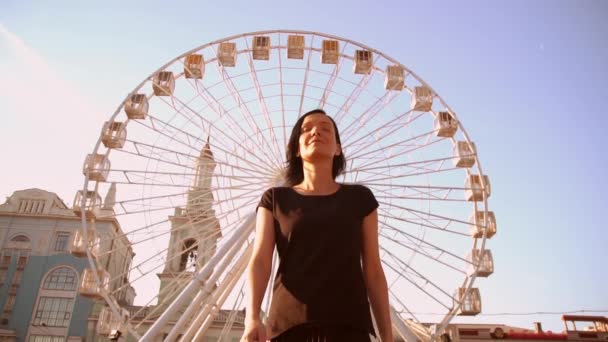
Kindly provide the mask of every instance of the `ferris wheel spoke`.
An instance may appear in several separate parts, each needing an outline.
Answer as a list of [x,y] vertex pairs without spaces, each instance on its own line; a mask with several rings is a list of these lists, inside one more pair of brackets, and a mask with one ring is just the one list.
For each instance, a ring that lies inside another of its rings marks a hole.
[[[233,100],[239,105],[239,109],[243,116],[244,120],[248,125],[251,131],[259,134],[262,129],[258,126],[249,109],[245,103],[243,103],[243,99],[235,86],[232,79],[226,70],[223,65],[219,64],[215,64],[219,74],[220,74],[228,91],[232,96]],[[266,146],[268,147],[270,151],[273,151],[273,156],[271,160],[280,165],[280,153],[267,143],[266,141],[262,140],[260,143],[266,142]]]
[[[425,289],[409,277],[408,277],[404,271],[404,266],[407,268],[409,267],[406,265],[401,265],[400,269],[397,269],[397,267],[383,260],[383,264],[399,275],[400,277],[408,282],[419,290],[425,294],[434,301],[448,310],[452,308],[448,305],[447,305],[430,293]],[[432,284],[432,286],[438,288],[433,282],[427,280],[427,284]],[[440,289],[441,292],[445,292],[444,291]],[[451,298],[450,294],[447,296]]]
[[[385,181],[390,180],[404,179],[410,177],[417,177],[427,175],[442,173],[446,173],[456,171],[460,171],[463,169],[456,167],[449,167],[451,168],[437,169],[429,169],[425,171],[419,172],[412,172],[408,173],[391,175],[381,174],[371,174],[374,176],[385,176],[381,178],[365,178],[365,182],[370,182],[370,184],[377,182]],[[460,190],[457,188],[450,188],[454,190]],[[420,169],[424,170],[424,168],[414,168],[416,169]]]
[[396,302],[401,306],[402,310],[398,310],[402,312],[404,311],[408,313],[412,318],[415,322],[420,323],[420,321],[412,311],[406,306],[398,295],[389,287],[389,294],[391,298],[390,303],[392,303],[391,306]]
[[[175,208],[175,205],[171,205],[165,204],[165,205],[152,208],[149,204],[148,206],[139,210],[132,210],[134,211],[129,210],[123,205],[120,206],[124,212],[113,214],[112,217],[117,217],[129,215],[139,214],[148,212],[169,211]],[[258,196],[254,194],[252,195],[247,195],[258,191],[256,189],[246,192],[238,197],[240,198],[238,199],[257,198]],[[231,202],[233,199],[222,200],[214,201],[213,204],[220,204],[226,202]]]
[[[251,78],[255,88],[258,102],[258,106],[260,107],[260,111],[264,116],[266,123],[267,127],[270,131],[272,139],[273,145],[278,156],[277,161],[281,161],[281,149],[279,146],[277,137],[276,137],[271,119],[269,115],[269,111],[262,92],[262,88],[259,82],[253,60],[252,54],[247,54],[248,58],[248,64]],[[248,50],[249,48],[247,40],[245,38],[245,42]]]
[[[261,145],[259,141],[256,141],[251,134],[247,134],[245,130],[241,127],[238,121],[234,120],[232,116],[230,111],[225,112],[227,117],[231,119],[231,124],[230,126],[235,125],[241,129],[241,133],[248,137],[251,137],[251,142],[256,144],[260,150],[260,151],[268,160],[264,163],[271,165],[276,163],[276,156],[271,156],[267,154],[265,148]],[[198,115],[199,119],[208,124],[209,128],[213,128],[215,126],[213,124],[208,122],[208,120],[202,117],[199,113],[188,106],[185,107],[195,115]],[[224,135],[223,136],[234,142],[236,147],[243,143],[242,142],[234,141],[234,138],[230,137],[224,133],[222,129],[215,129]],[[246,122],[250,125],[251,132],[260,136],[260,128],[256,125],[257,129],[251,126],[250,120],[246,118]],[[253,118],[246,105],[245,107],[244,107],[251,118],[255,122]],[[229,92],[231,92],[233,99],[234,95],[229,88]],[[240,97],[237,97],[238,101],[242,101]],[[239,110],[242,112],[241,106],[239,106]],[[230,79],[229,75],[227,79]],[[240,104],[242,102],[236,102]]]
[[[455,158],[452,156],[448,157],[438,158],[416,161],[401,163],[396,163],[391,165],[392,167],[400,169],[401,168],[415,167],[415,165],[424,164],[442,163],[453,160]],[[356,166],[344,173],[365,172],[371,172],[377,170],[383,170],[390,169],[385,165],[378,166],[371,166],[363,168]],[[377,174],[381,175],[385,175],[390,174],[387,170],[386,172],[378,172]]]
[[[379,201],[380,204],[389,208],[396,208],[402,211],[406,211],[414,215],[420,219],[426,220],[430,223],[430,219],[421,218],[421,215],[429,217],[439,221],[447,221],[446,226],[442,227],[432,224],[429,228],[436,229],[464,236],[471,236],[468,234],[464,233],[447,229],[448,226],[452,224],[461,224],[467,226],[472,223],[465,221],[436,214],[430,212],[426,212],[402,206],[389,202]],[[388,214],[389,210],[386,211]]]
[[[144,154],[138,146],[143,146],[151,150],[160,150],[160,151],[175,155],[178,162],[173,164],[170,160],[165,162],[186,168],[187,169],[195,169],[190,165],[195,165],[200,158],[199,156],[166,148],[155,146],[141,142],[132,140],[125,140],[133,145],[137,152],[137,154],[143,157],[147,157],[149,154]],[[220,152],[225,156],[233,157],[237,160],[246,163],[248,165],[257,166],[257,165],[242,157],[237,154],[221,147],[223,146],[216,144],[210,144],[210,147],[215,153]],[[262,175],[271,176],[271,173],[265,173],[261,170],[238,165],[239,170],[248,171],[257,175]],[[214,158],[214,162],[219,165],[224,165],[232,167],[236,165],[229,164],[223,160]],[[186,162],[181,161],[180,156],[189,160]],[[132,153],[124,150],[124,148],[116,151],[123,151],[127,153]],[[163,159],[158,161],[164,161]]]
[[[280,110],[282,122],[283,142],[288,142],[287,137],[286,125],[285,116],[285,100],[283,91],[284,87],[283,77],[282,54],[279,48],[278,59],[279,66],[278,69],[279,82],[280,88],[279,86],[280,105]],[[281,38],[280,32],[278,35],[280,43],[280,36]]]
[[[386,165],[389,165],[393,162],[402,163],[401,159],[406,158],[410,153],[414,152],[419,149],[433,145],[439,142],[443,141],[443,139],[437,139],[422,146],[418,145],[413,145],[414,147],[413,148],[394,151],[397,147],[412,147],[412,145],[406,144],[404,143],[412,139],[409,139],[405,141],[392,144],[386,148],[390,148],[391,150],[389,155],[384,155],[383,163]],[[371,160],[370,156],[383,155],[383,149],[377,149],[375,150],[369,151],[365,154],[359,154],[356,157],[361,160]],[[363,169],[374,165],[378,163],[374,161],[361,165],[357,165],[357,168]],[[414,139],[418,139],[429,135],[433,132],[431,132],[412,138]],[[362,151],[357,151],[359,153]]]
[[[451,191],[447,190],[445,196],[441,197],[434,195],[430,192],[415,191],[419,194],[419,196],[413,195],[408,195],[396,194],[391,197],[395,200],[412,200],[432,202],[436,201],[437,202],[450,202],[471,203],[463,198],[461,200],[460,196],[456,197],[448,197],[451,193]],[[383,198],[389,198],[386,196],[377,196]],[[440,191],[439,189],[434,192]],[[424,194],[426,196],[420,196]]]
[[341,123],[343,118],[350,110],[350,109],[372,78],[371,73],[365,75],[360,79],[358,83],[344,102],[338,111],[335,115],[335,120],[337,124]]
[[[354,167],[349,171],[343,174],[357,174],[359,179],[361,177],[363,182],[374,182],[390,180],[396,180],[425,175],[441,173],[442,172],[460,171],[463,169],[457,167],[443,168],[447,160],[453,159],[453,157],[449,157],[445,158],[439,158],[431,160],[427,160],[408,163],[395,164],[392,169],[385,166],[379,166],[364,168],[358,168]],[[431,168],[434,164],[438,164],[437,168]],[[410,172],[403,172],[407,170]]]
[[[366,182],[367,185],[381,189],[398,189],[403,190],[398,194],[394,194],[392,198],[407,199],[420,199],[428,201],[446,201],[469,202],[464,197],[464,191],[468,188],[452,187],[431,186],[398,184],[391,184],[387,185],[380,183],[374,183]],[[461,192],[462,194],[461,198],[448,198],[456,191]],[[379,195],[379,197],[388,197],[384,195]],[[422,195],[427,197],[413,197]],[[407,189],[411,192],[406,193]],[[421,189],[427,190],[428,191],[419,190]]]
[[[466,263],[470,263],[466,259],[459,256],[423,239],[417,237],[409,233],[404,229],[395,226],[387,222],[389,220],[383,220],[381,224],[384,229],[388,229],[396,232],[400,234],[409,239],[415,240],[438,252],[447,254],[456,259]],[[412,222],[402,218],[393,216],[384,215],[379,213],[378,216],[381,217],[412,224],[415,226],[420,226],[422,225],[416,222]],[[434,229],[433,225],[428,227],[424,227],[427,228]],[[416,243],[413,244],[417,245]]]
[[[396,92],[386,91],[383,95],[376,100],[370,107],[363,111],[361,115],[359,120],[354,120],[343,130],[343,134],[345,137],[345,141],[349,141],[352,135],[356,134],[358,131],[364,127],[363,123],[372,119],[381,112],[397,98]],[[352,131],[352,133],[348,132]]]
[[[198,88],[198,83],[195,83],[194,88],[196,88],[197,96],[201,98],[208,103],[208,106],[215,112],[218,117],[228,117],[231,121],[225,125],[237,136],[240,134],[250,137],[246,132],[227,110],[221,105],[222,101],[216,100],[214,96],[205,88],[207,95],[211,97],[211,101],[203,94],[202,94]],[[184,105],[184,107],[199,118],[203,124],[208,126],[209,129],[214,128],[215,125],[197,111],[188,106]],[[243,141],[236,141],[233,136],[226,134],[223,129],[219,128],[214,129],[222,134],[227,141],[231,141],[237,146],[241,145]],[[263,163],[273,164],[272,158],[265,153],[265,149],[260,145],[258,145],[263,155],[269,159]],[[216,110],[211,104],[218,104],[220,111]],[[234,126],[237,126],[241,131],[240,133],[235,131]],[[259,144],[255,139],[251,139],[251,143]],[[181,102],[177,97],[175,101]],[[256,156],[257,159],[261,160]]]
[[[427,138],[435,132],[435,130],[415,136],[404,140],[400,137],[394,137],[394,135],[404,129],[410,124],[423,117],[423,113],[417,115],[412,117],[412,112],[411,110],[398,115],[384,125],[362,134],[357,140],[348,143],[349,146],[358,146],[363,143],[364,145],[353,152],[353,158],[361,158],[368,154],[372,154],[389,150],[406,144],[411,141],[415,141],[422,138]],[[369,137],[381,137],[381,140],[388,140],[391,138],[397,139],[394,143],[387,145],[383,144],[379,147],[370,151],[366,150],[370,148],[375,144],[378,145],[380,139],[369,139]],[[406,118],[409,117],[406,122],[401,122],[402,118]],[[384,131],[388,129],[388,133]]]
[[[222,101],[217,99],[209,90],[209,88],[201,86],[205,91],[205,93],[201,93],[199,87],[199,81],[195,79],[195,86],[197,93],[207,104],[208,108],[210,108],[214,111],[218,118],[227,117],[231,120],[227,125],[235,136],[243,133],[247,137],[247,132],[243,129],[235,118],[231,114],[232,110],[228,110],[222,105]],[[273,162],[271,157],[267,155],[266,150],[259,142],[252,138],[251,142],[256,144],[261,153],[269,160],[266,163],[272,164]],[[220,128],[219,131],[238,146],[241,142],[234,141],[232,137],[226,135]],[[209,127],[213,127],[213,123],[209,122],[197,113],[204,122],[208,123]],[[238,127],[240,129],[240,133],[235,131],[234,126]],[[214,108],[217,104],[218,109]],[[233,96],[228,94],[225,96]],[[221,85],[221,82],[217,83]]]
[[[445,251],[441,249],[439,256],[433,256],[428,253],[423,249],[417,249],[407,244],[400,240],[391,237],[385,234],[381,233],[380,236],[385,239],[390,241],[415,253],[421,255],[434,262],[436,262],[461,274],[466,276],[466,272],[461,269],[442,260],[440,258]],[[414,244],[414,246],[419,246],[418,244]]]
[[[430,279],[417,271],[395,255],[389,252],[390,259],[395,262],[394,267],[400,270],[399,275],[409,282],[436,302],[445,307],[450,308],[452,303],[446,304],[434,294],[432,294],[426,289],[427,285],[436,290],[440,294],[446,297],[451,301],[453,300],[453,296]],[[413,277],[418,279],[425,284],[418,284]],[[388,261],[384,264],[387,265]]]
[[343,55],[347,45],[349,44],[344,44],[341,53],[339,54],[338,61],[334,68],[332,73],[326,85],[321,98],[319,101],[318,108],[323,108],[334,84],[338,75],[339,74],[343,59],[341,56]]
[[[193,150],[196,150],[189,144],[178,140],[174,137],[170,136],[163,132],[153,128],[139,121],[135,121],[144,126],[152,129],[156,131],[163,136],[164,136],[175,142],[187,147]],[[260,165],[255,163],[254,161],[250,161],[231,152],[225,149],[220,149],[221,151],[234,157],[241,161],[245,162],[249,166],[253,167],[255,169],[259,169]],[[270,165],[265,161],[260,159],[254,155],[253,158],[257,159],[258,163],[261,163],[261,165]],[[203,141],[199,138],[190,135],[187,133],[189,137],[198,140],[201,146],[203,145]],[[156,119],[152,116],[150,116],[151,121],[156,120],[166,125],[170,125],[162,121],[163,120]],[[218,132],[222,133],[227,140],[232,140],[233,138],[225,135],[225,133],[221,130]],[[234,141],[236,146],[239,146],[240,142]]]
[[[400,221],[404,223],[411,224],[418,227],[422,227],[439,231],[452,234],[463,236],[470,237],[470,234],[463,233],[458,231],[452,230],[445,227],[440,227],[434,224],[427,219],[422,218],[412,219],[407,219],[400,216],[392,215],[387,211],[383,210],[382,212],[387,212],[384,214],[377,214],[379,216],[389,219]],[[426,223],[417,222],[413,220],[419,220]],[[400,231],[402,230],[397,230]]]
[[313,52],[313,45],[315,37],[314,34],[311,38],[310,46],[307,50],[308,54],[302,87],[298,112],[298,117],[299,117],[303,114],[304,114],[302,110],[305,97],[305,92],[307,87],[309,72],[310,74],[310,68],[311,60]]

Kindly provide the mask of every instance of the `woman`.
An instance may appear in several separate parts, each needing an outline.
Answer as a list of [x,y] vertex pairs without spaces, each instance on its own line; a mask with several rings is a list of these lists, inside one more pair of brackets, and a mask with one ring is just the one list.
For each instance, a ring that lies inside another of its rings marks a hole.
[[[369,308],[370,302],[382,341],[393,341],[389,312],[387,284],[379,256],[377,202],[371,191],[362,185],[336,183],[335,179],[344,170],[345,160],[336,123],[322,110],[317,109],[304,114],[294,125],[287,148],[286,186],[269,189],[264,193],[257,210],[255,243],[248,269],[249,300],[246,313],[245,331],[241,341],[273,341],[278,342],[305,341],[348,342],[370,341],[369,333],[375,335]],[[272,256],[276,244],[280,262],[274,284],[272,301],[265,327],[260,316],[260,307],[271,271]]]

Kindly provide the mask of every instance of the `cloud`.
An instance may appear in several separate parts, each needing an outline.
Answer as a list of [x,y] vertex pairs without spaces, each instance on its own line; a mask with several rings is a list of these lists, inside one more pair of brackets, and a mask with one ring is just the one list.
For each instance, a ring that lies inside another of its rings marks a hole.
[[65,115],[69,112],[84,115],[95,111],[94,106],[72,85],[55,72],[42,56],[29,46],[20,38],[0,23],[0,45],[3,51],[7,51],[6,59],[0,63],[0,73],[2,77],[0,84],[0,97],[2,97],[2,105],[9,107],[4,109],[15,115],[28,117],[32,115],[41,120],[46,120]]

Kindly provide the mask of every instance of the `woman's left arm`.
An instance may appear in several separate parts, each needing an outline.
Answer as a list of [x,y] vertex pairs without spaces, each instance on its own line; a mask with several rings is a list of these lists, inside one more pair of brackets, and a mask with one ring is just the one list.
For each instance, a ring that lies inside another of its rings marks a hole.
[[369,298],[381,339],[384,342],[393,342],[392,328],[389,310],[388,289],[386,278],[383,270],[379,253],[378,230],[378,217],[377,210],[375,210],[364,218],[362,226],[362,259],[363,273],[368,293]]

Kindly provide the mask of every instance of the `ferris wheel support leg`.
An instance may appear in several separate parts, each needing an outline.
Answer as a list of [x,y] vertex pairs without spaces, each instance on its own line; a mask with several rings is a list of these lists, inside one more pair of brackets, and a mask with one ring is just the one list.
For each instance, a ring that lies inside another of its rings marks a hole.
[[[187,304],[193,294],[200,290],[201,285],[204,285],[218,263],[225,258],[229,262],[223,261],[227,265],[238,249],[233,247],[242,245],[249,235],[248,230],[252,229],[255,222],[255,215],[251,214],[245,221],[243,225],[238,229],[226,244],[219,249],[207,264],[201,269],[173,302],[169,305],[165,311],[149,329],[140,340],[146,342],[153,341],[156,336],[160,334],[162,330],[167,324],[170,318],[174,316],[178,309]],[[186,318],[181,316],[180,320]]]
[[[208,305],[199,316],[196,324],[191,325],[192,330],[195,330],[198,325],[199,328],[194,336],[191,340],[196,341],[202,340],[202,338],[213,321],[215,316],[232,291],[232,290],[237,283],[240,274],[245,271],[247,264],[249,254],[252,250],[252,246],[249,246],[248,250],[247,257],[243,258],[242,262],[239,266],[239,271],[235,272],[234,277],[230,279],[230,283],[228,287],[221,295],[216,305]],[[182,339],[183,342],[190,341],[190,339]],[[212,311],[210,315],[208,311]]]
[[[193,303],[187,308],[188,315],[184,314],[185,317],[189,317],[194,314],[195,316],[192,321],[188,326],[180,341],[190,341],[192,336],[195,332],[196,327],[200,326],[205,315],[207,315],[210,308],[214,306],[221,306],[227,295],[223,296],[224,293],[229,294],[239,278],[240,274],[244,271],[252,249],[252,247],[248,246],[247,250],[242,254],[234,267],[214,292],[207,297],[197,303]],[[175,326],[167,337],[166,341],[173,341],[182,330],[187,320],[180,320]],[[198,309],[203,309],[197,315],[193,312]],[[202,291],[198,294],[205,293]]]
[[[182,332],[182,329],[189,319],[195,315],[194,311],[201,308],[201,307],[209,302],[214,302],[217,296],[216,293],[221,293],[229,282],[227,280],[223,280],[221,284],[211,293],[205,288],[201,289],[177,322],[165,339],[165,341],[174,341],[179,333]],[[221,273],[224,270],[219,268],[207,282],[209,284],[214,284]],[[240,258],[237,262],[239,266],[243,259],[247,259],[249,248]],[[235,268],[229,274],[227,278],[231,278]]]
[[[400,336],[407,342],[415,342],[421,340],[412,330],[395,311],[393,307],[391,307],[390,312],[392,324]],[[423,342],[429,342],[430,338],[425,341]]]

